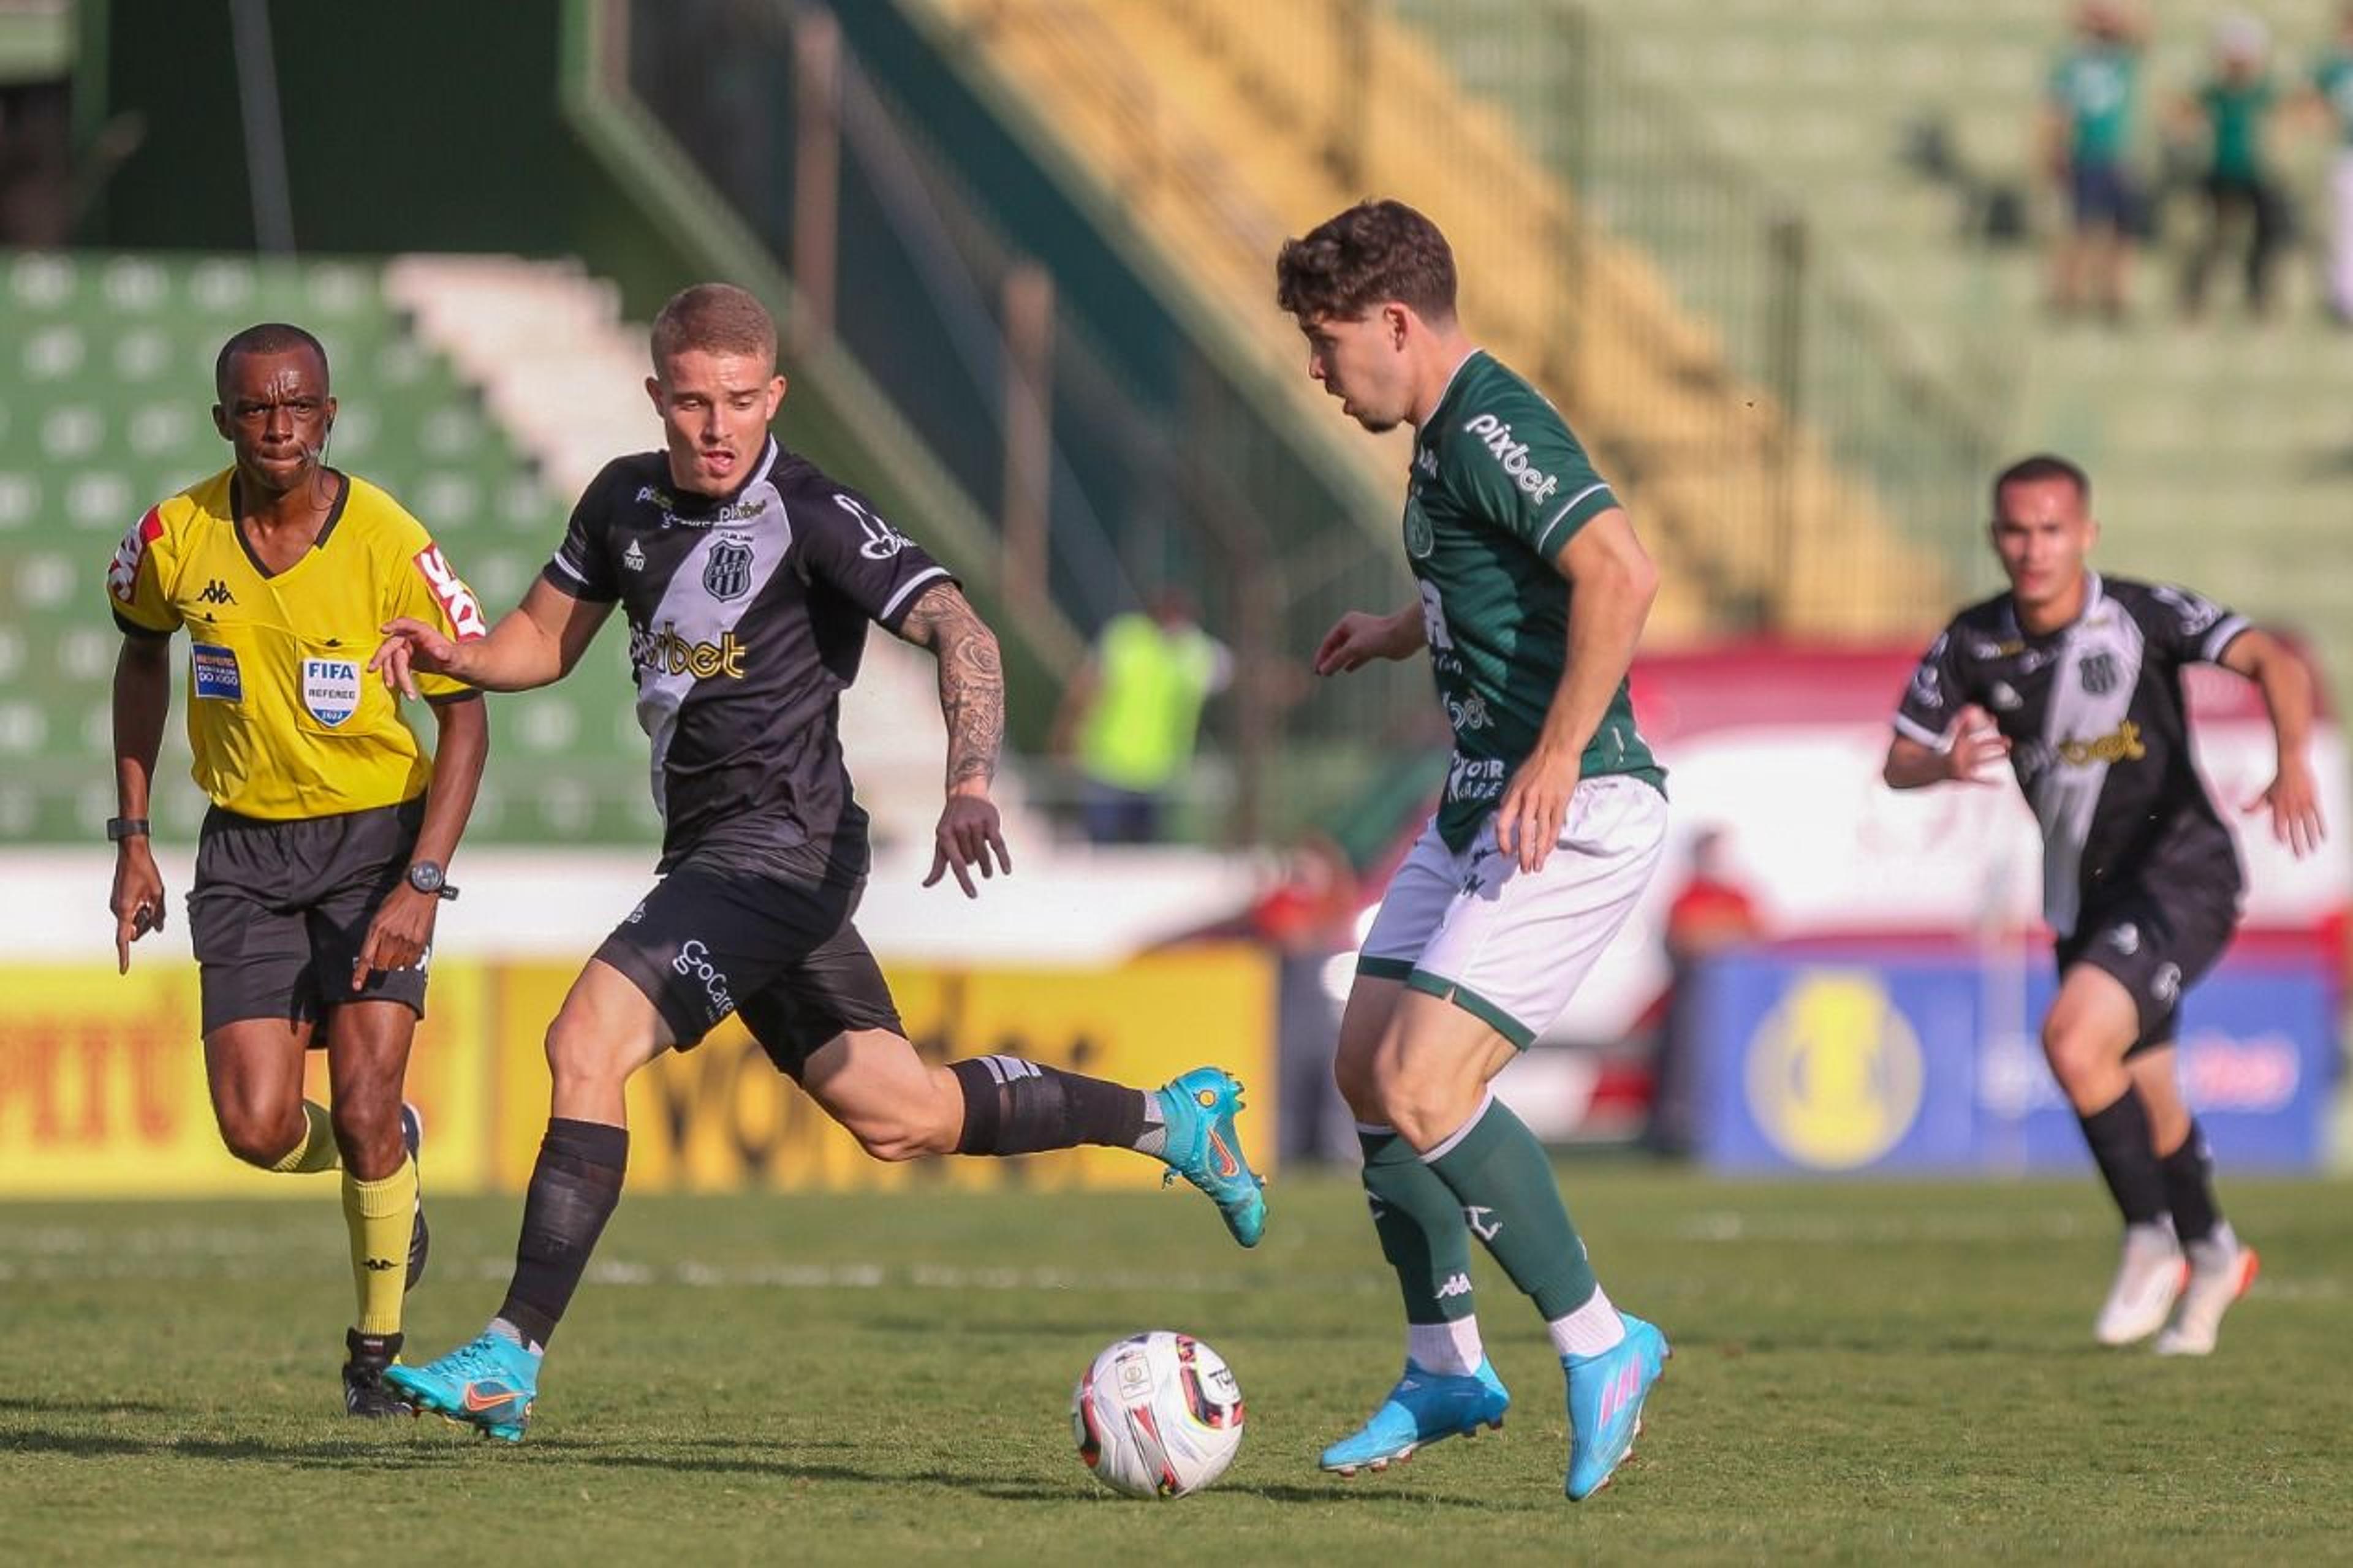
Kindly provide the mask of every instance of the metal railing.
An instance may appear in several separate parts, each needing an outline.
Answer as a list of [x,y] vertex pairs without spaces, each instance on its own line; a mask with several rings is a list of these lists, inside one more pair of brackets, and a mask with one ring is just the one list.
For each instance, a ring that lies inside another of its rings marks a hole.
[[[1236,686],[1213,717],[1215,737],[1231,754],[1235,784],[1229,836],[1245,840],[1297,822],[1294,805],[1268,800],[1279,724],[1306,652],[1341,608],[1398,599],[1402,578],[1330,499],[1282,478],[1282,431],[1239,414],[1224,371],[1197,346],[1176,345],[1172,375],[1147,385],[1124,370],[1057,300],[1056,279],[1007,234],[913,115],[863,70],[827,8],[784,0],[636,0],[628,5],[622,82],[793,275],[797,293],[786,351],[830,339],[849,353],[965,494],[994,513],[1001,552],[998,579],[1007,614],[1049,600],[1086,628],[1171,586],[1188,594],[1236,655]],[[1397,694],[1377,679],[1298,714],[1284,739],[1373,744]]]

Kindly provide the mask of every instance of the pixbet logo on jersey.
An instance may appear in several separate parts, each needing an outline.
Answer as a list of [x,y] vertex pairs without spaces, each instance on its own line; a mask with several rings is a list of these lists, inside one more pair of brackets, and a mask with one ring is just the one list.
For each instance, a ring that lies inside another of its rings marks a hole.
[[1529,498],[1539,502],[1548,498],[1557,488],[1557,479],[1536,468],[1528,461],[1529,445],[1512,441],[1513,426],[1491,414],[1481,414],[1467,421],[1462,427],[1466,434],[1485,437],[1483,445],[1496,458],[1501,468]]
[[449,565],[437,546],[428,545],[415,555],[414,562],[445,614],[458,640],[470,640],[486,636],[489,628],[476,595]]
[[671,675],[691,674],[699,679],[723,676],[740,679],[744,672],[744,647],[731,630],[723,632],[720,642],[689,641],[678,634],[674,623],[665,621],[658,630],[631,629],[629,653],[633,664]]

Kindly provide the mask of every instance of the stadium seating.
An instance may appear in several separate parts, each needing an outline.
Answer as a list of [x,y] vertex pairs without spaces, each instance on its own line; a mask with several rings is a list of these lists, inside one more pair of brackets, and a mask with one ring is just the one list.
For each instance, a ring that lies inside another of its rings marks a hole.
[[[1328,107],[1316,100],[1337,65],[1296,69],[1298,33],[1234,0],[1194,0],[1181,5],[933,0],[964,24],[1030,105],[1052,106],[1061,137],[1124,200],[1136,222],[1299,380],[1288,337],[1268,328],[1269,258],[1281,237],[1371,188],[1405,195],[1428,209],[1477,263],[1465,269],[1466,310],[1482,338],[1554,390],[1643,516],[1674,591],[1652,622],[1667,637],[1761,615],[1797,630],[1858,633],[1918,614],[1910,603],[1942,574],[1936,555],[1910,546],[1880,522],[1875,498],[1829,461],[1820,443],[1779,415],[1771,397],[1734,374],[1708,324],[1679,309],[1664,281],[1636,250],[1603,239],[1574,273],[1561,263],[1572,200],[1527,153],[1506,115],[1461,94],[1419,36],[1366,8],[1385,91],[1363,95],[1363,122],[1345,159],[1322,142]],[[1396,452],[1367,457],[1394,473]]]
[[[385,295],[381,263],[354,261],[259,262],[240,258],[25,253],[0,261],[0,843],[90,842],[113,806],[109,689],[117,643],[98,588],[114,542],[148,505],[225,465],[227,450],[209,423],[214,355],[228,334],[259,320],[288,319],[315,331],[329,351],[340,407],[330,458],[386,488],[427,523],[494,612],[519,595],[560,533],[568,501],[525,460],[448,361],[424,344]],[[486,841],[641,841],[652,833],[642,738],[635,731],[623,661],[607,647],[558,691],[501,700],[498,739],[471,834]],[[190,834],[205,803],[188,780],[177,687],[155,805],[166,833]]]
[[[2281,260],[2282,319],[2265,325],[2241,319],[2233,278],[2218,278],[2213,310],[2196,327],[2175,320],[2175,245],[2191,225],[2185,205],[2165,245],[2143,258],[2131,331],[2050,324],[2040,313],[2043,256],[2039,243],[1994,249],[1962,239],[1966,205],[1952,184],[1924,179],[1903,155],[1917,122],[1944,121],[1956,164],[1972,181],[2025,194],[2039,236],[2053,231],[2063,216],[2033,164],[2035,117],[2070,8],[2041,0],[1921,0],[1897,6],[1850,0],[1609,0],[1597,5],[1654,78],[1678,90],[1726,145],[1750,150],[1763,173],[1804,203],[1834,246],[1957,378],[1990,388],[2009,449],[2053,447],[2081,458],[2094,472],[2105,534],[2101,556],[2118,571],[2185,580],[2252,613],[2299,625],[2317,641],[2339,694],[2353,689],[2353,641],[2336,633],[2353,542],[2353,417],[2347,410],[2346,339],[2316,325],[2312,248],[2325,216],[2317,174],[2325,136],[2283,137],[2308,248]],[[2155,110],[2196,79],[2217,7],[2158,0],[2144,80],[2143,169],[2156,167]],[[2244,7],[2268,23],[2281,78],[2297,79],[2334,24],[2334,0],[2265,0]],[[1957,497],[1939,526],[1968,530],[1984,505],[1976,493]],[[1496,0],[1496,12],[1522,9],[1530,0]]]

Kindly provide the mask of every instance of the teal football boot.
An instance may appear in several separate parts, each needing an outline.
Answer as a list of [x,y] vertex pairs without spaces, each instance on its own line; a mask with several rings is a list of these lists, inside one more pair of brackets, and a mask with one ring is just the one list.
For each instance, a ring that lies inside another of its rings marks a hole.
[[1566,1377],[1570,1449],[1565,1489],[1571,1500],[1583,1500],[1606,1487],[1618,1467],[1632,1454],[1633,1442],[1641,1429],[1641,1414],[1648,1393],[1662,1376],[1672,1350],[1662,1334],[1651,1323],[1621,1311],[1619,1315],[1627,1333],[1620,1344],[1598,1355],[1561,1357]]
[[1243,1108],[1241,1084],[1218,1067],[1205,1067],[1185,1073],[1156,1092],[1166,1128],[1164,1186],[1180,1175],[1213,1200],[1236,1240],[1245,1247],[1256,1246],[1263,1233],[1267,1215],[1261,1179],[1250,1169],[1236,1131],[1235,1117]]
[[1500,1428],[1511,1399],[1488,1359],[1482,1358],[1472,1375],[1432,1373],[1409,1359],[1401,1380],[1365,1426],[1324,1450],[1319,1462],[1322,1469],[1350,1477],[1363,1468],[1377,1471],[1410,1458],[1418,1448],[1452,1436],[1475,1436],[1480,1427]]
[[394,1364],[384,1369],[383,1378],[418,1408],[476,1427],[490,1436],[512,1443],[522,1441],[534,1400],[541,1356],[497,1331],[487,1331],[474,1342],[434,1362],[417,1366]]

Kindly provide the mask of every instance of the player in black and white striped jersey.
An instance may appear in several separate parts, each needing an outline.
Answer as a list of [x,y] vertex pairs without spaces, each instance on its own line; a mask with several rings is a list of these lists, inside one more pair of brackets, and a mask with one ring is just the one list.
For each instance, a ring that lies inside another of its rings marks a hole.
[[2042,1026],[2043,1050],[2126,1224],[2121,1264],[2094,1330],[2102,1343],[2126,1344],[2156,1333],[2160,1354],[2206,1354],[2213,1348],[2221,1314],[2253,1282],[2258,1260],[2220,1215],[2206,1145],[2179,1089],[2174,1048],[2179,996],[2219,960],[2236,926],[2243,880],[2234,844],[2192,761],[2180,669],[2192,662],[2216,663],[2258,683],[2277,738],[2278,773],[2251,810],[2268,810],[2274,834],[2300,856],[2313,851],[2323,833],[2316,779],[2306,754],[2313,704],[2310,673],[2282,640],[2193,592],[2097,575],[2084,559],[2097,537],[2086,474],[2066,458],[2039,455],[2010,466],[1994,481],[1991,539],[2011,588],[1962,612],[1929,649],[1899,705],[1883,777],[1898,790],[1947,782],[1986,783],[2005,756],[2044,834],[2044,915],[2055,934],[2062,986]]

